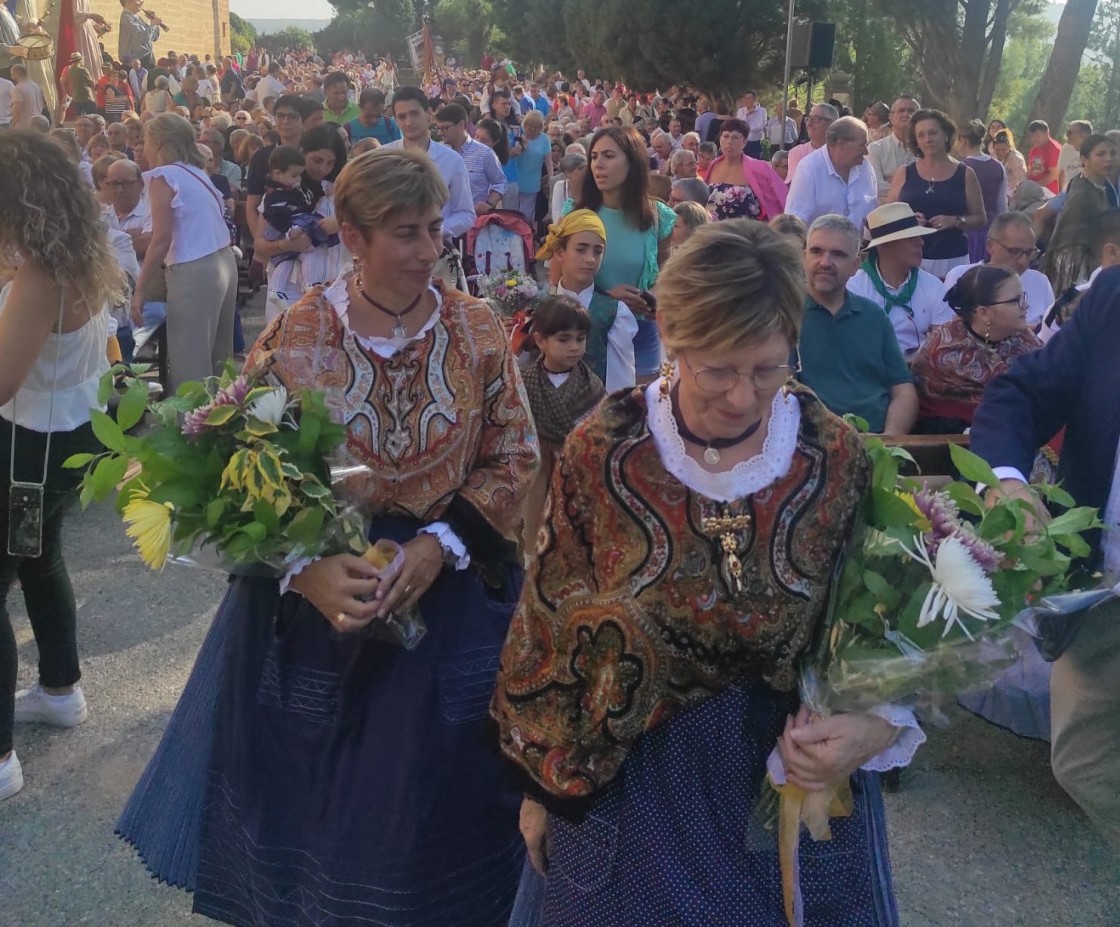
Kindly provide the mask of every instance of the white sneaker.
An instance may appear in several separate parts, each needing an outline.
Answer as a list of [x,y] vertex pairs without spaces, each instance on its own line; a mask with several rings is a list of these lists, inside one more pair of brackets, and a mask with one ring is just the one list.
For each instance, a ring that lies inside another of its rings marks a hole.
[[13,796],[21,790],[24,784],[21,765],[17,756],[13,750],[8,759],[0,763],[0,801],[4,800]]
[[38,683],[31,687],[17,692],[15,698],[15,722],[36,722],[64,728],[74,727],[84,722],[88,715],[87,704],[80,687],[76,686],[71,694],[57,696],[46,693]]

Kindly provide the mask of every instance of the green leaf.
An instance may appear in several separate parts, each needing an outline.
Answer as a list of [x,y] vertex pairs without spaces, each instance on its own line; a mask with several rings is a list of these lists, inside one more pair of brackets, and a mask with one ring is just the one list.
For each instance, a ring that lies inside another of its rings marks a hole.
[[210,501],[206,508],[206,520],[207,526],[213,529],[217,527],[226,509],[226,497],[219,497]]
[[871,491],[872,505],[872,517],[876,526],[883,528],[900,527],[912,525],[918,516],[907,504],[894,493],[878,486],[874,486]]
[[62,467],[68,469],[79,469],[86,466],[94,459],[96,455],[89,453],[80,453],[71,456],[64,461]]
[[853,413],[849,413],[842,416],[845,422],[862,434],[868,434],[870,431],[869,421]]
[[129,462],[126,457],[115,455],[106,455],[99,462],[93,470],[89,480],[89,485],[93,498],[100,500],[107,497],[124,477]]
[[314,449],[320,437],[322,425],[321,420],[313,416],[305,415],[301,417],[298,432],[298,451],[302,454],[308,454]]
[[985,513],[986,509],[982,499],[971,484],[959,481],[955,481],[948,484],[944,490],[957,505],[961,511],[982,517]]
[[989,464],[975,453],[957,444],[950,444],[950,453],[953,463],[964,479],[977,483],[981,483],[989,487],[998,487],[1001,483]]
[[280,533],[280,521],[275,510],[270,504],[263,500],[257,500],[253,506],[253,514],[256,521],[261,524],[267,529],[268,533],[274,535]]
[[105,406],[115,390],[115,373],[111,370],[104,373],[99,380],[98,389],[98,406]]
[[318,500],[331,497],[331,491],[313,478],[309,478],[304,480],[300,485],[300,490],[308,499]]
[[127,431],[134,427],[142,418],[147,408],[148,402],[148,393],[146,385],[139,381],[133,381],[130,385],[118,404],[116,416],[117,423],[123,431]]
[[210,426],[220,426],[225,424],[235,417],[238,412],[238,407],[231,405],[224,405],[213,408],[208,414],[206,420],[206,424]]
[[96,409],[90,411],[92,428],[96,437],[109,450],[120,452],[124,451],[125,445],[123,432],[120,426],[105,413]]
[[1041,484],[1034,487],[1040,494],[1049,501],[1065,508],[1070,508],[1074,507],[1076,503],[1072,496],[1063,488],[1057,484]]
[[1089,507],[1081,507],[1072,509],[1053,519],[1048,526],[1047,531],[1052,536],[1078,533],[1100,525],[1099,524],[1096,510]]
[[293,543],[308,546],[312,545],[321,537],[325,512],[319,507],[302,510],[292,520],[288,528],[288,537]]
[[267,529],[265,525],[260,522],[254,521],[244,526],[241,530],[247,537],[251,538],[253,542],[259,542],[264,540],[267,536]]

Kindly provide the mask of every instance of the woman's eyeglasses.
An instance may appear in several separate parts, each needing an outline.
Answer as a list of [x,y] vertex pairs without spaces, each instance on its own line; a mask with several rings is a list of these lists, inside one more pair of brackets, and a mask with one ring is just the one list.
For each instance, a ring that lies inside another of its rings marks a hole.
[[737,386],[741,378],[747,377],[755,389],[761,392],[776,391],[789,383],[801,370],[799,363],[761,367],[747,373],[743,373],[733,368],[718,368],[712,367],[695,370],[685,362],[698,387],[705,392],[713,393],[726,393]]
[[994,301],[989,304],[992,306],[1008,304],[1017,304],[1019,308],[1025,311],[1028,305],[1028,300],[1025,292],[1020,295],[1021,296],[1009,299]]

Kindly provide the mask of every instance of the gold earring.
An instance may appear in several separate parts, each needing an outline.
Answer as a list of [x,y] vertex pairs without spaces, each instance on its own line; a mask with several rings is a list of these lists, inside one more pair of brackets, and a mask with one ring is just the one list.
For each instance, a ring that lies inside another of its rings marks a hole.
[[984,337],[985,342],[990,343],[991,327],[992,327],[990,317],[987,321],[985,330]]
[[665,402],[669,401],[672,383],[675,373],[675,366],[671,358],[666,358],[663,362],[659,372],[661,379],[659,401]]

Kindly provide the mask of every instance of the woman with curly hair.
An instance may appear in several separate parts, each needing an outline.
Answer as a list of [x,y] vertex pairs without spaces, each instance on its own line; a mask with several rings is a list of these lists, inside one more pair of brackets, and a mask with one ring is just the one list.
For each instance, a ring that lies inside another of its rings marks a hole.
[[[0,432],[0,801],[22,789],[23,773],[13,747],[14,721],[34,721],[68,728],[84,722],[88,711],[81,689],[76,637],[76,603],[63,558],[61,539],[64,513],[76,490],[81,472],[61,468],[68,456],[97,449],[90,422],[90,408],[97,406],[99,378],[106,371],[107,307],[120,299],[124,282],[109,246],[93,194],[60,144],[32,130],[0,133],[0,260]],[[39,681],[17,694],[17,645],[6,607],[7,596],[18,577],[39,653]]]

